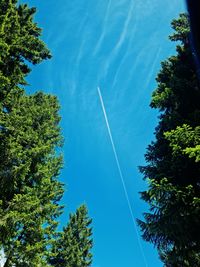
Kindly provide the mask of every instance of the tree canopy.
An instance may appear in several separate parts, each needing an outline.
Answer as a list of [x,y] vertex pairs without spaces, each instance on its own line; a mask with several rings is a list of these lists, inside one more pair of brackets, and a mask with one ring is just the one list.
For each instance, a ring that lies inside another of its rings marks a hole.
[[178,42],[176,49],[176,55],[172,56],[161,63],[161,69],[156,79],[158,85],[152,96],[151,107],[159,109],[160,113],[158,126],[155,131],[155,141],[149,145],[145,156],[147,165],[139,168],[149,183],[148,190],[141,193],[141,197],[150,205],[150,211],[144,214],[144,221],[138,220],[140,226],[142,231],[142,235],[145,240],[152,243],[157,247],[161,257],[166,267],[172,267],[200,266],[200,235],[198,230],[200,219],[200,163],[200,87],[190,46],[189,37],[190,30],[187,14],[181,14],[180,17],[172,22],[172,27],[175,32],[170,36],[170,40]]
[[[59,180],[60,171],[62,167],[62,155],[59,149],[63,142],[60,129],[59,103],[56,96],[40,92],[33,94],[27,94],[25,90],[26,86],[26,76],[31,70],[31,66],[51,57],[49,50],[40,38],[41,30],[34,21],[35,8],[31,8],[14,0],[1,0],[0,5],[0,192],[0,247],[4,252],[6,261],[4,267],[26,267],[30,266],[41,267],[50,266],[48,260],[52,252],[52,247],[58,237],[57,228],[59,215],[62,213],[63,207],[60,203],[64,190],[63,184]],[[88,232],[85,237],[84,242],[79,245],[84,252],[89,248],[91,230],[88,228],[90,221],[86,214],[86,208],[81,207],[77,212],[83,216],[84,233]],[[82,260],[83,255],[77,254],[77,259]],[[71,224],[72,230],[78,226]],[[63,251],[69,249],[68,247],[63,247]],[[88,264],[84,266],[90,266],[91,260]],[[91,259],[88,253],[87,257]]]
[[54,244],[52,250],[53,252],[51,256],[49,261],[52,266],[59,267],[87,267],[91,266],[92,260],[92,256],[91,251],[93,243],[91,236],[92,236],[92,230],[90,226],[92,220],[88,216],[88,212],[86,206],[82,204],[77,210],[75,214],[70,214],[69,222],[67,226],[63,228],[63,232],[60,233],[58,238]]

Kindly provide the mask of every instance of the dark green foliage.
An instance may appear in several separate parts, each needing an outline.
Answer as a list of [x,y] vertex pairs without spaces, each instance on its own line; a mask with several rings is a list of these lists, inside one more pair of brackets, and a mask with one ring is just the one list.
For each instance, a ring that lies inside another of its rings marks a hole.
[[172,26],[175,32],[170,38],[173,41],[179,41],[177,48],[177,54],[172,56],[161,64],[161,70],[157,77],[158,86],[152,95],[151,107],[159,109],[161,113],[159,122],[155,134],[156,140],[147,148],[146,160],[149,165],[139,168],[149,182],[149,189],[141,194],[142,198],[150,205],[150,212],[145,214],[145,221],[139,221],[144,239],[154,244],[158,249],[165,266],[172,267],[200,266],[200,235],[198,229],[200,221],[200,165],[199,163],[200,157],[200,89],[199,82],[196,75],[195,66],[189,44],[189,25],[187,15],[181,14],[178,20],[172,21]]
[[57,267],[87,267],[91,266],[92,260],[92,256],[91,252],[92,244],[93,243],[91,238],[92,232],[90,225],[92,221],[88,216],[87,208],[83,205],[79,208],[78,208],[75,214],[71,214],[68,225],[64,228],[62,233],[60,233],[58,239],[55,243],[53,247],[53,255],[49,260],[51,265]]

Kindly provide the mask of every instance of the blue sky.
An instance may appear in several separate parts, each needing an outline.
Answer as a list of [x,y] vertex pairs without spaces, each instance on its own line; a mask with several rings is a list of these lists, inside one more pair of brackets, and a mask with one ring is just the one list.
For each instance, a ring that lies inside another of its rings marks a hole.
[[153,134],[157,121],[157,112],[149,108],[151,94],[156,86],[155,77],[160,67],[160,61],[174,53],[174,45],[168,41],[168,36],[171,32],[170,21],[185,9],[183,0],[172,1],[162,0],[57,0],[30,0],[26,2],[38,9],[36,20],[43,29],[43,38],[53,54],[52,59],[34,68],[28,80],[31,85],[28,90],[32,91],[39,90],[52,93],[57,95],[61,104],[62,126],[65,143],[63,150],[65,162],[64,168],[60,179],[66,183],[66,192],[62,201],[66,206],[65,211],[61,218],[61,225],[66,224],[69,212],[74,211],[82,203],[86,203],[93,221],[94,243],[94,261],[92,267],[159,267],[163,265],[158,258],[156,250],[150,245],[140,240],[147,264],[143,259],[126,200],[109,137],[97,92],[97,86],[100,86],[120,164],[135,217],[141,218],[143,212],[147,210],[147,206],[140,200],[139,191],[145,190],[146,185],[138,171],[138,165],[144,165],[144,157],[145,149],[153,138]]

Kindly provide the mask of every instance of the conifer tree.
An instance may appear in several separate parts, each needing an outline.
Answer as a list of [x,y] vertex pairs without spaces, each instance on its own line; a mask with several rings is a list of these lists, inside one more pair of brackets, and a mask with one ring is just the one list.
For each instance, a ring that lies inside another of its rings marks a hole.
[[92,256],[91,251],[93,243],[91,238],[92,232],[90,225],[92,221],[88,216],[88,212],[86,206],[82,204],[77,210],[75,214],[70,214],[70,218],[67,226],[63,228],[63,232],[60,233],[58,239],[55,243],[53,247],[53,251],[52,256],[49,261],[52,266],[59,267],[87,267],[91,266],[92,260]]
[[22,4],[18,5],[16,0],[1,0],[0,3],[0,82],[0,88],[1,86],[0,95],[1,102],[13,88],[14,85],[22,84],[26,84],[25,80],[25,76],[31,71],[30,66],[26,63],[29,62],[34,65],[39,63],[43,60],[51,57],[49,50],[46,47],[42,40],[40,40],[41,30],[33,20],[34,15],[37,9],[33,8],[29,8],[26,4]]
[[1,193],[0,198],[0,245],[3,249],[5,254],[6,260],[5,266],[47,266],[47,256],[49,243],[53,236],[57,224],[55,219],[59,216],[62,208],[58,203],[62,195],[63,191],[62,185],[58,180],[59,171],[62,165],[62,158],[58,153],[58,148],[62,142],[59,125],[60,118],[58,114],[59,106],[56,96],[46,95],[40,92],[33,95],[27,95],[22,87],[26,85],[25,78],[30,71],[30,63],[35,64],[40,62],[44,59],[50,58],[50,54],[44,43],[40,39],[41,30],[33,20],[33,16],[35,12],[35,8],[30,8],[26,5],[18,5],[16,0],[2,0],[0,3],[0,189]]
[[[90,220],[85,206],[81,206],[74,215],[70,215],[70,222],[61,235],[57,234],[58,217],[61,213],[63,208],[59,203],[63,193],[63,186],[58,179],[62,165],[62,157],[58,149],[63,145],[59,124],[60,120],[58,99],[54,96],[38,92],[31,95],[26,93],[25,89],[26,83],[26,76],[31,70],[31,66],[51,57],[46,45],[40,40],[41,30],[33,20],[35,8],[30,8],[25,4],[19,5],[16,0],[1,0],[0,5],[0,193],[0,250],[4,252],[6,262],[3,267],[45,267],[50,266],[50,259],[56,259],[59,263],[62,259],[67,260],[66,266],[82,267],[90,266],[92,257],[90,251],[92,246]],[[54,252],[52,255],[52,243]]]
[[4,114],[5,119],[1,133],[0,153],[1,165],[1,181],[0,185],[1,195],[1,226],[0,239],[3,245],[7,260],[18,266],[39,266],[39,262],[43,259],[49,239],[53,237],[56,224],[55,219],[59,216],[61,209],[58,204],[63,192],[62,186],[57,179],[62,163],[62,158],[55,153],[55,148],[60,144],[60,131],[58,125],[59,120],[58,111],[59,106],[56,97],[39,93],[34,94],[36,95],[19,97],[17,101],[13,104],[11,112]]
[[159,109],[161,114],[159,118],[159,122],[155,134],[156,140],[149,145],[146,155],[147,166],[139,168],[149,183],[149,188],[141,194],[142,198],[150,205],[150,211],[144,214],[145,221],[138,220],[145,240],[152,243],[157,247],[165,267],[177,267],[200,266],[200,236],[199,232],[200,216],[200,118],[200,87],[190,46],[189,39],[189,25],[187,15],[181,13],[180,17],[172,22],[172,27],[176,32],[169,38],[173,41],[179,41],[176,49],[177,53],[161,63],[161,70],[157,77],[158,87],[153,93],[151,107]]

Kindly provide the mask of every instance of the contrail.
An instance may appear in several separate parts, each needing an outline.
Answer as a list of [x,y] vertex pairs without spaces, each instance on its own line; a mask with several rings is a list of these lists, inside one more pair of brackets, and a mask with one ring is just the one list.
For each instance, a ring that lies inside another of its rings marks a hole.
[[131,217],[133,221],[134,226],[138,242],[144,262],[146,267],[148,267],[147,261],[145,256],[143,248],[141,243],[139,234],[137,228],[136,222],[132,207],[130,201],[129,197],[124,180],[123,174],[121,168],[116,150],[112,135],[109,123],[106,112],[103,100],[100,89],[99,87],[97,88],[99,97],[105,120],[108,132],[112,147],[116,162],[122,184],[127,202]]

